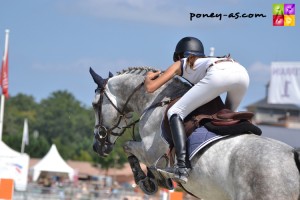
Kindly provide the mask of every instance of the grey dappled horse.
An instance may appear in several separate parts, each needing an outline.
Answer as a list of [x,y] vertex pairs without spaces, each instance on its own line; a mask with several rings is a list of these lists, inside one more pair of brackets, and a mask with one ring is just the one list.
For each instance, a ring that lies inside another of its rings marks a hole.
[[[203,152],[199,153],[191,159],[192,169],[187,184],[183,184],[184,189],[197,197],[207,200],[300,200],[299,154],[290,146],[281,142],[268,138],[251,134],[245,134],[220,140]],[[136,122],[130,124],[131,112],[137,113],[140,117],[139,122],[139,132],[141,141],[129,141],[125,143],[124,150],[128,154],[135,180],[146,194],[154,194],[157,190],[157,186],[173,189],[172,181],[162,178],[155,168],[165,167],[166,161],[163,156],[168,150],[168,146],[160,136],[161,123],[166,107],[162,102],[182,95],[191,87],[175,78],[153,93],[147,93],[143,87],[144,75],[149,68],[130,68],[114,76],[104,79],[90,68],[90,72],[97,86],[93,103],[95,114],[95,142],[93,148],[101,157],[110,153],[117,138],[121,136],[126,128]],[[148,168],[147,176],[140,168],[139,162],[144,163]]]

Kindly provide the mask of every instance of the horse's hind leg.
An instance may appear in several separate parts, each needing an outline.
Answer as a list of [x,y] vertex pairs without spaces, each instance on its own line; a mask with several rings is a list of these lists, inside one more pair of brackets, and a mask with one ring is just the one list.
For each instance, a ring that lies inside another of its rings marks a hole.
[[253,200],[251,199],[260,200],[299,200],[299,190],[300,186],[299,179],[300,181],[299,171],[295,163],[295,153],[281,150],[274,153],[274,156],[268,151],[268,162],[264,158],[265,162],[255,162],[258,164],[249,163],[241,165],[239,169],[236,166],[234,177],[236,177],[235,188],[234,186],[236,192],[234,196],[236,200]]

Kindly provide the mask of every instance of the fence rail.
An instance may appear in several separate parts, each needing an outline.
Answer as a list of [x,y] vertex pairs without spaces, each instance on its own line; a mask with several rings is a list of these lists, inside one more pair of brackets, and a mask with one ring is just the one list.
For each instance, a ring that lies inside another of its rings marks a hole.
[[105,200],[132,200],[130,199],[139,200],[145,200],[143,199],[152,200],[158,200],[161,198],[157,197],[147,196],[143,194],[128,190],[122,189],[114,189],[112,190],[108,188],[103,188],[95,190],[93,189],[86,189],[75,187],[67,186],[69,187],[61,187],[57,186],[53,187],[45,187],[37,185],[29,185],[26,191],[23,192],[17,191],[14,192],[13,200],[100,200],[98,199]]

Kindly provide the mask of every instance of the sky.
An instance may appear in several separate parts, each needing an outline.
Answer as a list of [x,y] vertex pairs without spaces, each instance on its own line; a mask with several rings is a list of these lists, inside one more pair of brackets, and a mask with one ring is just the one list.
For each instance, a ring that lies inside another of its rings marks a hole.
[[[12,97],[20,93],[33,96],[37,102],[49,97],[51,93],[60,90],[66,90],[72,93],[83,105],[90,106],[94,95],[95,85],[89,73],[90,66],[99,74],[107,78],[109,71],[115,73],[129,67],[138,66],[150,66],[164,70],[173,63],[172,59],[176,44],[182,37],[191,36],[199,38],[204,45],[205,53],[209,55],[211,46],[215,48],[215,56],[221,56],[229,54],[249,71],[250,79],[250,86],[239,110],[265,97],[266,92],[265,86],[270,79],[270,66],[272,62],[283,61],[300,61],[300,16],[300,5],[298,1],[258,0],[245,1],[241,0],[213,0],[209,1],[197,0],[154,0],[150,1],[140,0],[2,0],[0,5],[0,54],[3,55],[4,47],[5,29],[10,29],[9,44],[9,92]],[[296,26],[284,27],[273,26],[272,5],[276,3],[296,3]],[[232,13],[237,13],[249,15],[262,13],[265,17],[240,18],[228,17]],[[199,16],[191,19],[192,14]],[[212,17],[203,17],[203,14],[208,15]],[[219,18],[220,13],[223,17]]]

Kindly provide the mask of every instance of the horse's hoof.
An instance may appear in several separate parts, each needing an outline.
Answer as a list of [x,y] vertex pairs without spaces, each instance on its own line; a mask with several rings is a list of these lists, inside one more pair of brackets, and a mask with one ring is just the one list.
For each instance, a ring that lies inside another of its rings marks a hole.
[[148,195],[152,195],[155,194],[158,190],[158,186],[156,180],[151,178],[146,177],[145,179],[141,180],[140,180],[138,184],[141,189],[144,193]]
[[158,182],[160,186],[169,190],[173,190],[174,189],[174,185],[173,184],[172,179],[169,178],[165,179],[166,178],[158,180]]
[[157,168],[153,167],[149,167],[147,168],[148,170],[147,177],[152,178],[156,180],[158,184],[158,186],[169,190],[173,190],[174,189],[174,185],[173,184],[172,179],[168,178],[166,178],[159,173],[158,174]]

